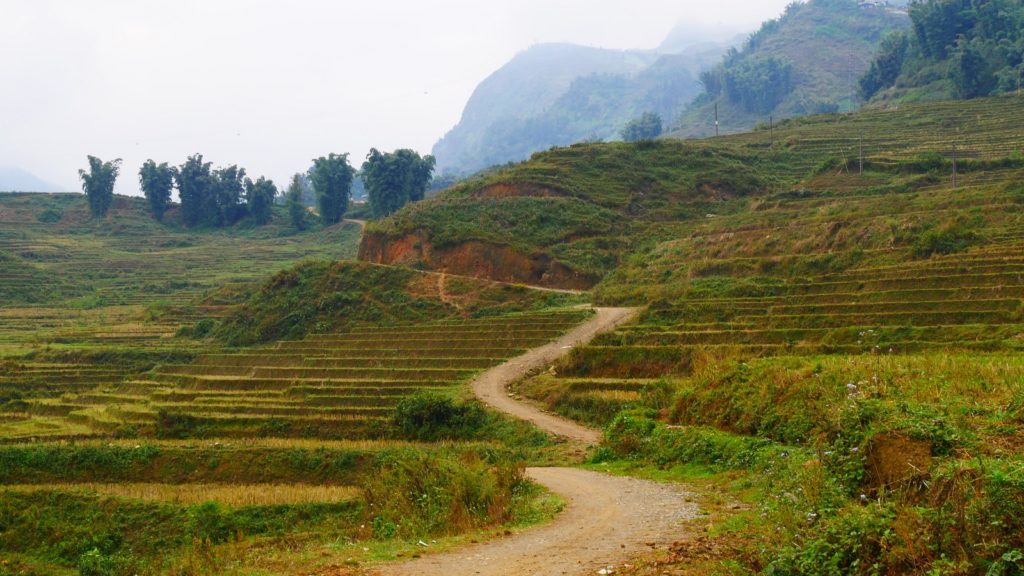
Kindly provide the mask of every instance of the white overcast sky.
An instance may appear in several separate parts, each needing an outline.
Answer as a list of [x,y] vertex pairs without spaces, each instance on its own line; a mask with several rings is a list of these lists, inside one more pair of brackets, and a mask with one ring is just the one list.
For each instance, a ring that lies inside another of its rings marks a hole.
[[199,152],[216,165],[240,164],[253,176],[266,175],[281,184],[293,173],[307,168],[311,158],[331,152],[348,152],[357,166],[371,146],[386,150],[407,146],[428,154],[433,143],[459,120],[463,106],[477,84],[520,51],[539,42],[570,42],[615,49],[654,48],[678,21],[748,31],[782,11],[789,0],[274,0],[0,0],[0,166],[15,166],[68,190],[78,190],[77,169],[85,165],[85,155],[125,159],[117,192],[136,194],[138,166],[148,158],[180,164],[188,154]]

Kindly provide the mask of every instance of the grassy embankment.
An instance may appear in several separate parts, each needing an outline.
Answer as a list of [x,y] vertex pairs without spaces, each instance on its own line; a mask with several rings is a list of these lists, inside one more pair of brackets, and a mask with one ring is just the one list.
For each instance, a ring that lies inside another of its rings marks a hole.
[[[542,185],[561,202],[577,201],[608,210],[606,196],[622,174],[634,173],[618,206],[665,201],[664,221],[638,217],[620,226],[629,242],[616,245],[609,260],[620,263],[594,290],[598,303],[648,305],[639,322],[599,338],[555,370],[521,384],[519,391],[566,415],[606,427],[606,447],[594,460],[612,467],[660,467],[698,482],[729,487],[745,505],[711,530],[711,553],[697,563],[682,554],[678,566],[702,573],[907,573],[1008,574],[1021,568],[1024,500],[1021,337],[1024,332],[1022,267],[1024,143],[1016,118],[1024,114],[1024,100],[1009,97],[794,120],[769,130],[697,142],[576,147],[539,154],[531,162],[502,171],[379,226],[412,229],[451,209],[445,203],[473,196],[493,211],[516,206],[506,198],[485,198],[489,183],[512,183],[534,203],[553,202],[530,192]],[[745,194],[721,194],[722,186],[695,184],[707,167],[685,171],[686,162],[702,157],[743,159],[743,173],[761,183]],[[602,179],[603,159],[612,154],[632,159],[628,169]],[[470,238],[474,218],[444,225]],[[675,176],[653,161],[659,155],[677,157]],[[952,145],[960,152],[958,187],[952,188]],[[865,173],[858,174],[858,147],[863,133]],[[530,250],[553,251],[560,245],[538,242]],[[529,238],[529,225],[521,235],[512,224],[508,237]],[[594,238],[618,238],[597,225]]]
[[[522,479],[520,463],[550,446],[544,437],[466,401],[466,381],[475,373],[527,347],[549,340],[582,318],[570,296],[535,293],[523,288],[343,262],[297,261],[310,256],[333,259],[353,255],[356,227],[341,227],[294,235],[283,226],[252,230],[190,231],[149,222],[136,201],[120,200],[108,220],[89,221],[80,196],[3,196],[4,269],[26,272],[4,276],[8,297],[0,346],[5,350],[0,385],[0,485],[0,573],[174,574],[310,572],[329,564],[355,566],[366,560],[421,553],[423,539],[431,549],[538,521],[559,505]],[[39,286],[55,278],[65,278],[46,293]],[[40,440],[74,437],[67,445]]]

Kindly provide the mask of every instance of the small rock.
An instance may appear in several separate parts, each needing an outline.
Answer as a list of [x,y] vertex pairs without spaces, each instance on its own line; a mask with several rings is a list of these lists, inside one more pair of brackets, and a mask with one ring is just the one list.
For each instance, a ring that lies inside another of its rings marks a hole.
[[418,540],[418,545],[423,547],[427,547],[428,545],[427,543],[422,540],[420,540],[419,542]]

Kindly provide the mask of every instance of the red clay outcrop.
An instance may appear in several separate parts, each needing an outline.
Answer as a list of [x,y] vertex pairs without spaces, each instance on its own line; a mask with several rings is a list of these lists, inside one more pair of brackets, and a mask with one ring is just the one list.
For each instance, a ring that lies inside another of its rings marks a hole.
[[359,259],[379,264],[400,264],[424,267],[431,270],[503,282],[507,282],[562,289],[589,289],[597,283],[597,278],[574,271],[547,255],[541,254],[527,254],[512,247],[476,240],[467,241],[454,246],[434,247],[425,232],[419,231],[400,237],[390,237],[377,233],[366,233],[363,237],[359,251]]

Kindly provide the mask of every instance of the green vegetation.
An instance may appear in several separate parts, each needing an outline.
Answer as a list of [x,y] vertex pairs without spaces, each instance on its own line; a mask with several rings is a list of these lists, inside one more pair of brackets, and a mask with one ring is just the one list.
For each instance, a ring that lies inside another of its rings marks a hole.
[[672,130],[679,137],[708,136],[746,131],[768,121],[770,116],[779,119],[806,115],[856,110],[860,102],[858,79],[869,70],[872,60],[884,38],[890,33],[907,27],[909,23],[905,15],[885,8],[862,5],[855,0],[813,0],[803,3],[792,2],[781,17],[767,22],[749,38],[740,50],[731,49],[719,65],[701,74],[704,91],[682,115]]
[[164,215],[170,207],[174,181],[175,168],[171,167],[164,163],[158,165],[151,159],[146,161],[140,169],[139,176],[140,186],[149,204],[152,215],[158,221],[163,221]]
[[337,155],[332,153],[328,156],[314,159],[314,164],[309,173],[310,180],[315,191],[321,219],[325,225],[331,225],[340,222],[349,203],[351,195],[352,183],[355,172],[348,160],[348,154]]
[[435,158],[429,155],[422,157],[411,149],[401,149],[391,153],[382,153],[374,148],[369,153],[362,167],[361,175],[374,216],[378,218],[390,215],[408,203],[422,201],[430,184],[435,164]]
[[301,232],[307,228],[308,211],[302,200],[303,190],[302,180],[300,174],[295,174],[289,186],[285,195],[285,201],[290,222],[294,229]]
[[[470,377],[529,348],[548,342],[583,319],[587,313],[572,308],[581,298],[504,284],[335,260],[354,255],[357,225],[319,227],[300,235],[286,222],[285,208],[275,209],[267,226],[255,227],[241,221],[230,231],[181,228],[176,206],[158,223],[144,199],[116,198],[104,222],[91,219],[81,195],[19,195],[0,196],[0,263],[7,305],[0,309],[0,538],[4,572],[105,574],[316,573],[342,561],[353,568],[364,561],[419,553],[419,540],[444,547],[447,538],[486,538],[551,515],[550,500],[522,478],[522,461],[544,460],[557,450],[546,437],[464,398]],[[262,345],[231,348],[221,339]],[[294,264],[308,254],[322,258]]]
[[180,220],[187,227],[232,227],[244,219],[260,227],[271,222],[273,203],[278,191],[273,182],[261,177],[255,182],[246,177],[246,170],[234,165],[216,169],[211,169],[212,163],[204,162],[201,153],[189,157],[179,168],[167,168],[165,164],[158,166],[151,160],[144,164],[140,173],[140,182],[153,207],[154,217],[161,221],[171,194],[166,179],[172,176],[178,190],[180,201]]
[[106,215],[113,201],[113,190],[120,168],[121,159],[105,162],[93,156],[88,156],[89,171],[79,170],[79,176],[82,182],[83,190],[89,202],[90,211],[94,217],[102,217]]
[[271,220],[274,200],[277,195],[277,190],[273,182],[261,177],[255,182],[250,179],[245,179],[245,192],[248,211],[257,226],[262,226],[268,224]]
[[[598,304],[647,306],[638,322],[597,338],[546,372],[518,384],[515,391],[571,418],[605,428],[605,444],[592,458],[594,464],[698,471],[729,486],[727,496],[745,502],[707,536],[723,548],[706,564],[681,555],[678,566],[698,573],[869,574],[900,573],[1007,574],[1017,569],[1021,542],[1021,362],[1022,307],[1021,137],[1015,119],[1024,113],[1024,100],[1009,96],[789,120],[768,129],[701,142],[586,145],[536,155],[531,161],[462,184],[433,201],[400,212],[370,229],[398,238],[412,230],[445,246],[462,238],[485,238],[551,254],[565,239],[540,229],[529,215],[538,203],[575,202],[631,222],[580,217],[597,235],[621,235],[592,294]],[[455,202],[522,214],[505,230]],[[714,178],[747,173],[752,183],[727,196]],[[957,184],[943,129],[957,133]],[[487,221],[487,235],[474,226]],[[573,243],[582,235],[571,227]]]
[[622,139],[627,142],[635,142],[648,140],[652,140],[657,137],[662,133],[662,120],[660,116],[655,113],[648,112],[626,124],[621,133]]
[[912,30],[900,32],[886,39],[869,71],[860,81],[862,96],[883,101],[952,98],[975,98],[1019,91],[1024,73],[1024,5],[1020,0],[928,0],[911,4]]
[[[557,412],[605,429],[604,444],[588,455],[592,466],[713,482],[735,506],[706,528],[714,555],[678,559],[679,569],[738,574],[1013,574],[1022,558],[1024,397],[1024,282],[1021,135],[1024,99],[1002,97],[790,120],[766,130],[696,142],[667,140],[581,145],[539,153],[531,161],[476,177],[369,225],[367,242],[420,254],[480,243],[503,247],[508,269],[548,257],[595,284],[589,295],[538,291],[500,281],[338,259],[353,254],[356,226],[297,232],[281,207],[259,228],[240,220],[229,234],[216,229],[184,230],[174,207],[157,223],[143,199],[115,198],[105,221],[89,218],[84,198],[74,195],[0,197],[1,288],[9,298],[0,313],[0,532],[6,571],[99,574],[317,573],[345,558],[355,565],[447,537],[478,537],[551,513],[522,474],[523,462],[564,460],[567,451],[526,425],[490,413],[469,397],[467,384],[479,373],[560,336],[590,314],[574,305],[584,301],[645,307],[635,322],[598,337],[514,389]],[[244,174],[233,167],[208,174],[219,197],[234,198]],[[957,133],[956,185],[944,130]]]
[[[34,471],[47,467],[75,483],[27,484],[0,489],[0,544],[5,553],[5,570],[31,567],[43,574],[78,569],[78,573],[110,575],[145,573],[210,574],[232,569],[314,571],[324,563],[321,552],[332,552],[332,547],[342,542],[350,559],[366,557],[392,539],[427,539],[503,525],[514,518],[536,516],[535,490],[524,482],[520,468],[506,462],[508,455],[457,447],[433,449],[391,448],[337,451],[290,448],[280,450],[185,447],[170,449],[147,446],[133,449],[89,448],[91,467],[68,470],[48,463],[50,457],[67,464],[67,453],[84,456],[82,447],[56,446],[0,449],[0,457],[18,471],[18,482],[32,482]],[[309,482],[315,479],[338,487],[320,489],[325,494],[357,494],[340,500],[308,501],[300,497],[307,487],[281,488],[280,503],[231,505],[234,500],[248,501],[242,491],[278,489],[273,485],[222,488],[222,501],[214,500],[215,492],[199,503],[173,502],[151,497],[152,489],[95,487],[78,485],[84,478],[100,476],[119,459],[128,456],[113,481],[128,481],[175,464],[192,473],[240,464],[252,458],[252,469],[237,470],[247,478],[277,478],[286,482]],[[288,535],[301,532],[301,543]],[[268,556],[282,556],[267,564]]]
[[[556,294],[541,295],[526,288],[478,281],[444,283],[411,270],[360,263],[311,261],[277,274],[225,316],[213,334],[233,346],[299,338],[307,334],[338,332],[359,324],[383,327],[416,321],[435,320],[469,315],[486,316],[550,306],[567,299]],[[443,300],[439,289],[445,289]]]
[[426,233],[424,240],[436,246],[450,246],[473,240],[509,246],[526,255],[548,257],[587,277],[598,278],[617,266],[620,256],[636,238],[665,233],[664,222],[705,213],[721,202],[761,192],[766,186],[753,157],[670,141],[651,141],[640,144],[579,145],[538,154],[531,161],[453,186],[438,197],[415,204],[384,220],[370,223],[366,233],[392,240],[421,230]]

